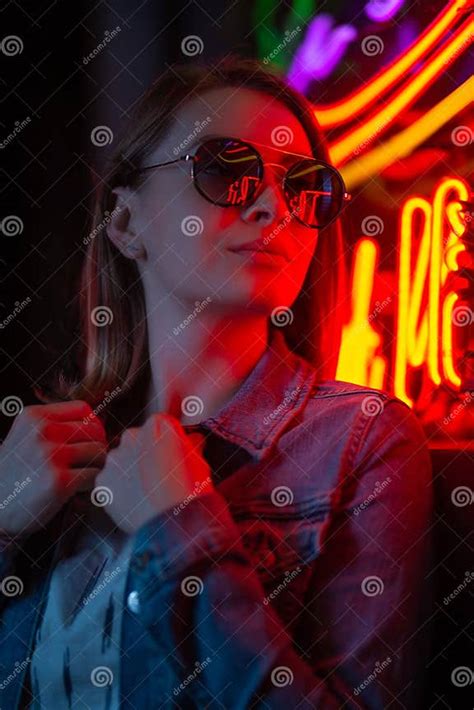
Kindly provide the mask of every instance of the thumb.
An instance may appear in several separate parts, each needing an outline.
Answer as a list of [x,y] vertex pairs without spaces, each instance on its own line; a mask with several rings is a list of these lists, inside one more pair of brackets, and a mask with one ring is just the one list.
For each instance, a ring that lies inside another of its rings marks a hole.
[[134,444],[138,444],[142,434],[142,431],[140,427],[131,427],[126,429],[121,433],[119,441],[119,448],[122,450],[131,446]]

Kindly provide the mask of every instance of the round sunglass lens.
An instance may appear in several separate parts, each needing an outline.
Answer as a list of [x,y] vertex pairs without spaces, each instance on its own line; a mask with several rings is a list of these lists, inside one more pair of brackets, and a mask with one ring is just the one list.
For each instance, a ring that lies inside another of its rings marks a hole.
[[194,178],[197,188],[201,194],[215,204],[223,206],[242,206],[251,202],[261,182],[262,168],[259,156],[250,146],[242,142],[230,139],[213,139],[202,144],[196,152],[194,162]]
[[344,190],[343,184],[337,172],[330,167],[311,160],[303,160],[292,167],[287,174],[285,181],[285,191],[290,207],[290,211],[295,210],[295,217],[308,226],[314,226],[323,227],[335,218],[340,211]]

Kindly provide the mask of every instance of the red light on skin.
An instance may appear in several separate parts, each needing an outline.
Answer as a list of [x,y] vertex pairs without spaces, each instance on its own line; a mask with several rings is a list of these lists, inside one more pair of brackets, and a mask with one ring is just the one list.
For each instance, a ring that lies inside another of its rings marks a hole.
[[239,250],[230,250],[235,253],[241,255],[248,263],[274,267],[280,266],[288,262],[284,256],[263,250],[256,250],[243,249]]

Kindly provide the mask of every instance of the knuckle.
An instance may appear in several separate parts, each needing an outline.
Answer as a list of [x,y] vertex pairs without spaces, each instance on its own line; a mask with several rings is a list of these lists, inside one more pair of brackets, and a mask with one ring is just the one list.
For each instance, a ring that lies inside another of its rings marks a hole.
[[83,400],[77,400],[73,403],[76,403],[82,406],[84,416],[88,416],[89,418],[92,414],[93,416],[93,411],[92,407],[87,401]]
[[127,441],[131,440],[135,440],[138,432],[138,428],[128,428],[122,433],[121,440],[127,440]]
[[21,412],[17,415],[17,419],[23,418],[26,419],[38,419],[43,418],[45,412],[44,408],[50,406],[43,404],[37,404],[33,405],[29,405],[25,406]]

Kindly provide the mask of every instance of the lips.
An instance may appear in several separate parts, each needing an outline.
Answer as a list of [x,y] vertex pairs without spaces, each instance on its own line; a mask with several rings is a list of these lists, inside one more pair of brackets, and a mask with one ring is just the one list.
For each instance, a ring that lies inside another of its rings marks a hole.
[[276,255],[281,256],[287,259],[287,254],[278,249],[270,243],[265,243],[264,238],[263,238],[252,241],[245,243],[241,245],[229,248],[230,251],[238,252],[243,251],[260,251],[265,252]]

